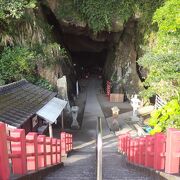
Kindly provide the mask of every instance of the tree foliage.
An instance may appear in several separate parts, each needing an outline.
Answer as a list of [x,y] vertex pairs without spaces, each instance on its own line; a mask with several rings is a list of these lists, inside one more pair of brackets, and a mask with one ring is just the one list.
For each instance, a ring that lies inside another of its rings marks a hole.
[[179,14],[180,8],[180,4],[179,0],[167,0],[163,6],[156,10],[156,11],[153,18],[153,22],[154,22],[158,23],[159,31],[162,33],[177,33],[175,32],[179,31],[180,25],[180,12]]
[[35,65],[35,61],[34,61],[36,56],[33,51],[29,50],[28,48],[16,46],[17,47],[10,48],[12,47],[5,47],[1,55],[0,56],[0,74],[1,82],[7,83],[10,82],[21,79],[21,78],[25,78],[25,76],[32,73],[34,69]]
[[36,65],[40,64],[44,66],[48,66],[60,60],[60,56],[61,57],[67,56],[66,51],[59,44],[55,43],[51,33],[52,28],[45,22],[43,16],[38,10],[34,12],[37,3],[36,0],[19,0],[15,1],[11,0],[0,0],[0,40],[1,38],[0,47],[0,85],[16,81],[22,78],[26,78],[30,82],[43,86],[45,88],[52,90],[53,88],[49,82],[39,76]]
[[149,120],[149,125],[154,128],[149,133],[152,134],[152,135],[159,132],[166,131],[167,128],[179,128],[180,130],[180,105],[177,99],[174,99],[169,102],[163,107],[159,109],[152,112],[151,114],[151,118]]
[[34,8],[36,5],[36,0],[15,0],[17,1],[11,0],[0,0],[0,19],[5,20],[10,19],[8,18],[13,18],[18,19],[22,17],[24,13],[25,9],[32,8]]
[[105,30],[111,31],[111,29],[113,21],[119,20],[123,22],[123,23],[127,21],[130,17],[132,17],[136,14],[142,16],[141,21],[143,25],[150,26],[153,14],[156,10],[164,1],[165,0],[123,0],[119,1],[115,0],[95,0],[97,1],[91,0],[60,0],[58,13],[61,18],[64,18],[70,21],[73,20],[78,21],[85,21],[89,27],[91,29],[95,32],[97,32]]
[[97,1],[91,0],[76,0],[75,3],[77,9],[83,16],[87,22],[90,28],[91,28],[96,32],[103,30],[111,30],[112,21],[118,18],[122,20],[123,21],[127,21],[129,18],[133,13],[133,0],[123,0],[119,1],[111,0],[105,1],[107,0],[95,0]]
[[180,14],[178,10],[180,7],[180,1],[176,0],[166,0],[163,6],[157,9],[154,14],[153,19],[153,23],[156,23],[158,26],[158,31],[156,32],[154,40],[155,40],[154,44],[150,50],[141,58],[139,59],[138,63],[142,66],[147,69],[148,73],[144,83],[144,85],[149,88],[143,91],[143,95],[150,97],[158,93],[163,99],[170,100],[175,97],[179,98],[180,94],[180,60],[179,62],[180,56],[180,43],[179,39],[180,35],[180,29],[179,22]]
[[95,0],[97,1],[91,0],[65,0],[61,0],[59,12],[59,15],[63,18],[70,19],[74,18],[76,21],[76,19],[83,20],[88,24],[89,28],[93,30],[94,32],[98,32],[103,30],[107,30],[110,31],[111,29],[112,24],[113,20],[120,20],[123,22],[128,20],[133,14],[133,8],[135,3],[134,0],[123,0],[119,1],[111,0],[106,1],[104,0]]
[[173,53],[168,53],[160,54],[162,53],[156,54],[158,53],[148,52],[150,53],[146,53],[143,57],[139,59],[138,63],[148,70],[148,74],[145,80],[144,85],[148,88],[141,92],[141,94],[145,97],[151,97],[156,94],[160,95],[163,99],[168,101],[169,100],[175,97],[179,97],[180,91],[180,63],[179,58],[180,60],[180,55],[178,52],[177,54]]

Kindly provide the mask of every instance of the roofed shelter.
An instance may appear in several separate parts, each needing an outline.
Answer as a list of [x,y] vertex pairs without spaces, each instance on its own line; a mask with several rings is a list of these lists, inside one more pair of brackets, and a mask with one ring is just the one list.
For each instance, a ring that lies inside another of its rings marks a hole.
[[[25,129],[26,133],[30,132],[31,131],[38,131],[38,129],[45,130],[45,129],[41,127],[48,127],[47,120],[52,117],[39,117],[36,113],[45,106],[47,107],[47,105],[57,94],[57,93],[49,91],[45,89],[38,86],[32,84],[25,80],[21,80],[4,86],[0,86],[0,121],[6,123],[8,127],[18,128],[22,128]],[[58,104],[54,104],[54,110],[55,109],[57,109],[53,112],[56,113],[56,117],[61,114],[62,110],[64,110],[60,107],[55,107]],[[57,98],[56,97],[57,101],[61,101],[61,100]],[[50,113],[50,110],[46,109],[48,113],[48,110]],[[66,106],[64,104],[63,108]],[[51,108],[53,108],[52,105]],[[46,120],[46,122],[43,121]]]

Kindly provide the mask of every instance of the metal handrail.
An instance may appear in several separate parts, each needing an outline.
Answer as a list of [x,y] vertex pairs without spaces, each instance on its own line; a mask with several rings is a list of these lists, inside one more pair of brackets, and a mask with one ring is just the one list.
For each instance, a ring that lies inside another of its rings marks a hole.
[[100,117],[98,117],[97,124],[97,132],[96,147],[96,162],[97,160],[96,164],[97,162],[96,167],[96,174],[97,180],[102,180],[102,122]]

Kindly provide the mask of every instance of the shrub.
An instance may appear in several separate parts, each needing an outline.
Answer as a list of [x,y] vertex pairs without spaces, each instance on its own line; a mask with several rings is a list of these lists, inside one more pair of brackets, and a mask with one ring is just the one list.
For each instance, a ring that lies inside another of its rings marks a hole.
[[151,114],[151,118],[149,120],[149,126],[152,126],[153,128],[150,132],[152,135],[158,132],[162,132],[166,131],[167,128],[171,127],[176,128],[180,128],[180,105],[178,100],[177,99],[173,99],[164,106],[161,108],[152,112]]
[[14,46],[16,47],[5,47],[1,55],[0,56],[0,72],[1,78],[0,76],[1,82],[7,83],[18,80],[25,77],[26,76],[31,73],[32,73],[35,67],[35,53],[27,48],[18,46]]

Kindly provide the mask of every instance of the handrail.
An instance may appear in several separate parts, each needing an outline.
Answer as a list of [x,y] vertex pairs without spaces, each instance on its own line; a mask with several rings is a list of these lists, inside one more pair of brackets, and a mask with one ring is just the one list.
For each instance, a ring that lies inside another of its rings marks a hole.
[[96,162],[97,160],[96,164],[97,162],[96,167],[96,174],[97,180],[102,180],[102,122],[100,117],[98,117],[97,124],[97,132],[96,147]]

